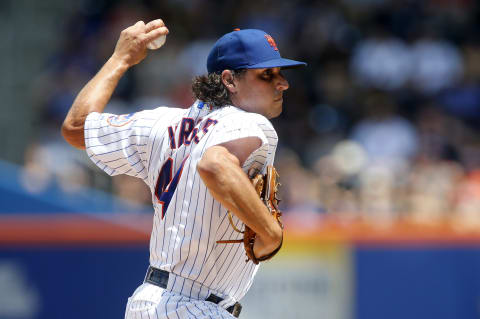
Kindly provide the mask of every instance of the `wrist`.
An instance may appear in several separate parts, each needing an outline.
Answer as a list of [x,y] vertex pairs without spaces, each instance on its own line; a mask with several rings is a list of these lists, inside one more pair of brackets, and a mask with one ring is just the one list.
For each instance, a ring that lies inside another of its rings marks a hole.
[[267,255],[274,251],[282,244],[283,240],[283,231],[281,231],[274,237],[270,237],[270,236],[266,238],[265,237],[258,234],[257,234],[255,242],[254,250],[255,256],[260,257]]
[[122,74],[126,72],[130,66],[127,62],[126,59],[124,59],[120,57],[114,53],[108,60],[106,64],[111,66],[114,70],[119,72]]
[[272,244],[270,245],[278,245],[281,241],[283,237],[283,229],[280,223],[276,220],[272,218],[273,219],[271,223],[261,232],[257,233],[258,234],[262,237],[265,242],[270,243]]

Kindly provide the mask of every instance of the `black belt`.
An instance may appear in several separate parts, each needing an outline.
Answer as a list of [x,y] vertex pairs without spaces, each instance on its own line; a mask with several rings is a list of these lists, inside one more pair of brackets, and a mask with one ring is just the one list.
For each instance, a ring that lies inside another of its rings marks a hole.
[[[149,266],[144,282],[147,282],[155,285],[165,289],[167,287],[169,275],[169,272],[151,267]],[[225,309],[234,316],[238,318],[240,314],[242,307],[240,303],[236,302],[235,304]],[[205,300],[217,304],[224,300],[220,297],[213,294],[210,294]]]

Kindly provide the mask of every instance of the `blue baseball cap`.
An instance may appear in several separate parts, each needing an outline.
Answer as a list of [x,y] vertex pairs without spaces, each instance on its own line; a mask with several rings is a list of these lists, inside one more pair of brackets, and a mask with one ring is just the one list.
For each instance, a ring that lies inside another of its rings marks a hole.
[[270,68],[277,67],[294,67],[305,66],[306,63],[298,61],[282,58],[274,39],[264,31],[256,29],[246,29],[242,30],[236,29],[235,31],[228,33],[223,36],[215,43],[208,56],[207,61],[207,67],[208,73],[220,72],[227,69],[231,70],[242,69]]

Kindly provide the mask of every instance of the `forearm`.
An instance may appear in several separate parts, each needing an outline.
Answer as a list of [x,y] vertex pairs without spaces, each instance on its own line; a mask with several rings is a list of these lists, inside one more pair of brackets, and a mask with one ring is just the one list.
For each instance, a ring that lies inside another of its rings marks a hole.
[[128,65],[114,55],[107,61],[101,69],[83,88],[79,93],[74,101],[66,117],[62,127],[62,132],[66,140],[73,145],[80,148],[85,148],[84,137],[84,123],[89,113],[94,112],[102,112],[110,99],[120,79],[128,68]]
[[84,134],[84,125],[87,115],[92,112],[102,112],[110,99],[120,79],[129,67],[139,63],[147,56],[147,44],[159,36],[168,34],[168,30],[161,19],[157,19],[152,21],[145,25],[144,21],[139,21],[134,25],[127,28],[121,32],[112,56],[105,64],[102,68],[84,87],[77,96],[69,111],[62,127],[62,134],[67,141],[75,147],[85,149]]
[[218,152],[213,155],[217,158],[206,158],[207,164],[201,162],[198,167],[199,172],[202,179],[210,191],[213,197],[217,200],[246,224],[257,234],[258,241],[255,245],[255,252],[258,257],[267,254],[279,246],[282,238],[282,230],[278,223],[272,216],[267,208],[259,198],[249,179],[238,164],[238,160],[227,152]]
[[274,223],[266,206],[262,203],[244,172],[239,167],[237,172],[237,168],[231,167],[228,173],[223,173],[214,177],[204,179],[205,184],[209,189],[215,199],[222,203],[223,206],[234,213],[239,218],[243,221],[258,234],[263,237],[270,238],[275,238],[278,229]]

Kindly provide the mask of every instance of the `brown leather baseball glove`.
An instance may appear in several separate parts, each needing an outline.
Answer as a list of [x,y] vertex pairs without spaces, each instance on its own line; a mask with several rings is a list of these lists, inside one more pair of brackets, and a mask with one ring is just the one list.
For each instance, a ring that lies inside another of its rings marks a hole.
[[[283,230],[283,225],[280,219],[282,214],[278,208],[279,199],[277,197],[278,186],[280,185],[277,181],[278,174],[273,166],[269,165],[267,168],[267,172],[265,175],[257,174],[251,181],[257,193],[266,206],[282,228]],[[265,256],[258,258],[254,255],[253,247],[254,247],[256,237],[256,233],[245,224],[244,231],[240,230],[234,225],[230,210],[228,211],[228,215],[230,223],[236,232],[243,233],[243,239],[235,240],[220,240],[216,243],[243,243],[247,257],[246,263],[251,259],[253,263],[257,264],[261,261],[269,260],[279,251],[282,245],[283,241],[276,250]]]

